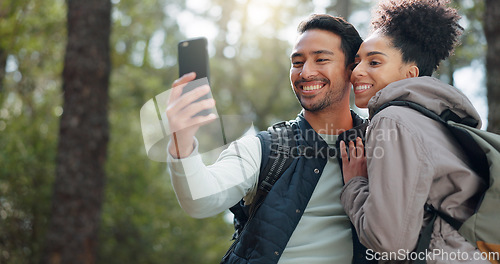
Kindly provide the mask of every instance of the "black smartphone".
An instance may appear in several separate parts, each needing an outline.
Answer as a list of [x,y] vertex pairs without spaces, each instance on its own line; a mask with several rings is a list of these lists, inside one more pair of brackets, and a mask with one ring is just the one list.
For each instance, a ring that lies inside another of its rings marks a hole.
[[187,73],[196,72],[196,79],[200,79],[205,77],[209,78],[209,62],[207,46],[208,43],[205,37],[196,38],[180,41],[178,44],[178,54],[179,76],[180,77]]
[[[209,84],[209,61],[207,45],[208,43],[206,37],[199,37],[181,41],[178,44],[178,57],[179,77],[180,77],[187,73],[194,72],[196,73],[196,79],[188,84],[183,89],[183,94],[203,84]],[[196,115],[207,115],[213,112],[210,110],[204,110]],[[197,101],[212,97],[208,94],[199,98]]]

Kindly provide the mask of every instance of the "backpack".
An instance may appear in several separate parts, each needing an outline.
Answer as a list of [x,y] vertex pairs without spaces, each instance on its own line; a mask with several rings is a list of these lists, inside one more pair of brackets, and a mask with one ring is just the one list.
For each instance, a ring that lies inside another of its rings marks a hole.
[[479,122],[469,117],[461,118],[449,109],[445,110],[439,115],[432,111],[416,103],[408,101],[391,101],[383,105],[376,111],[374,115],[389,106],[402,106],[411,108],[432,119],[437,121],[446,127],[451,133],[464,151],[470,163],[473,170],[488,183],[488,188],[482,195],[473,215],[464,222],[460,222],[446,214],[437,210],[430,205],[426,204],[424,209],[433,214],[432,221],[421,231],[416,252],[423,252],[428,249],[430,243],[433,226],[435,219],[439,216],[457,230],[467,240],[487,256],[490,261],[496,261],[500,260],[500,230],[498,223],[500,216],[499,203],[500,205],[500,135],[475,128]]

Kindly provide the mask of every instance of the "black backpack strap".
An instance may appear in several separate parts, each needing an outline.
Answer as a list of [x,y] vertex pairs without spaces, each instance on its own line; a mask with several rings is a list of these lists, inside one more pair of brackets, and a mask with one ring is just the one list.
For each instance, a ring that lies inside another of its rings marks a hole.
[[275,124],[267,130],[267,133],[260,133],[259,136],[261,140],[262,150],[262,159],[256,196],[254,198],[249,211],[250,215],[252,215],[267,195],[275,183],[283,173],[291,164],[293,162],[294,156],[292,152],[296,148],[296,143],[291,123],[284,121]]
[[296,143],[292,127],[289,122],[284,121],[275,124],[266,131],[259,132],[257,136],[260,139],[262,151],[261,165],[258,182],[256,194],[252,202],[249,207],[245,206],[243,200],[229,209],[234,215],[234,220],[235,232],[232,239],[237,239],[246,223],[253,215],[271,189],[274,184],[288,167],[292,164],[295,155],[291,152],[295,150]]
[[278,122],[266,131],[262,131],[256,135],[260,139],[262,151],[261,166],[256,194],[250,206],[245,206],[243,199],[229,209],[234,214],[234,218],[233,222],[235,230],[231,240],[237,240],[241,234],[244,227],[248,221],[253,215],[271,189],[274,184],[293,161],[293,156],[289,154],[294,148],[292,147],[296,145],[292,128],[290,122]]
[[375,112],[371,118],[384,109],[390,106],[402,106],[411,108],[421,113],[430,118],[446,125],[447,125],[447,121],[452,121],[470,126],[471,127],[477,127],[478,121],[468,116],[464,118],[461,118],[455,113],[449,109],[444,110],[441,114],[438,114],[417,103],[409,101],[399,100],[391,101],[384,104],[379,108]]

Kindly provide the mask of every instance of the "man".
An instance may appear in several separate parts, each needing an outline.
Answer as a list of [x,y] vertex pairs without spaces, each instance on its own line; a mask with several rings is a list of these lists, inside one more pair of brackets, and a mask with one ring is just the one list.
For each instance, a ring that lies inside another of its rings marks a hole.
[[[295,159],[290,167],[280,177],[223,260],[227,263],[349,263],[353,258],[353,246],[350,222],[344,212],[339,199],[343,181],[337,158],[318,155],[313,157],[301,156]],[[168,162],[173,185],[182,208],[191,216],[200,218],[215,215],[231,207],[243,198],[246,207],[251,204],[257,188],[263,153],[267,151],[260,137],[248,136],[233,142],[220,156],[216,163],[208,167],[204,166],[197,152],[197,143],[194,136],[200,126],[215,119],[215,115],[193,116],[199,111],[213,107],[215,103],[213,99],[193,102],[209,91],[209,87],[200,87],[188,93],[181,95],[183,85],[195,78],[194,73],[183,76],[174,83],[167,110],[167,117],[172,131],[177,131],[173,136],[168,148],[169,154]],[[339,134],[363,123],[362,119],[349,110],[349,100],[351,67],[356,53],[362,41],[354,27],[342,19],[326,15],[312,15],[298,26],[299,35],[291,55],[290,81],[295,94],[303,109],[296,120],[290,122],[299,145],[318,150],[328,148],[337,149],[336,142]],[[200,195],[197,189],[209,194]]]

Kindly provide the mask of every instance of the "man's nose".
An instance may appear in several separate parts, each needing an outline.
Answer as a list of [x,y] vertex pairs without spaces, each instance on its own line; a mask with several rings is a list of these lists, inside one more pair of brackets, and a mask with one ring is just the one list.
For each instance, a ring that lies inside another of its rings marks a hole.
[[308,79],[317,75],[318,74],[318,70],[315,64],[309,61],[306,61],[303,65],[301,72],[301,77],[305,79]]

